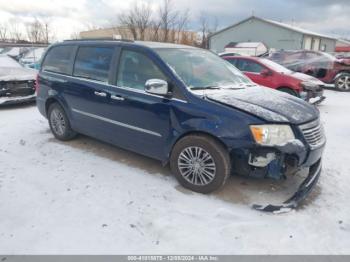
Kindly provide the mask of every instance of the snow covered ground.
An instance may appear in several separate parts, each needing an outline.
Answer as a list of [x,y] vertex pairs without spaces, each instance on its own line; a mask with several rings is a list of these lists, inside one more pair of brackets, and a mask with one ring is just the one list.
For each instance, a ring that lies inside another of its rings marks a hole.
[[163,168],[158,162],[82,136],[71,142],[63,143],[54,139],[50,132],[47,122],[38,112],[35,106],[9,107],[0,110],[0,254],[162,254],[166,253],[177,254],[189,253],[210,254],[350,254],[350,103],[350,94],[326,91],[327,100],[320,106],[328,140],[324,161],[324,169],[319,184],[304,205],[296,211],[278,215],[261,213],[250,209],[251,204],[279,197],[284,201],[286,182],[280,182],[232,177],[221,192],[208,196],[190,192],[180,187],[167,168]]

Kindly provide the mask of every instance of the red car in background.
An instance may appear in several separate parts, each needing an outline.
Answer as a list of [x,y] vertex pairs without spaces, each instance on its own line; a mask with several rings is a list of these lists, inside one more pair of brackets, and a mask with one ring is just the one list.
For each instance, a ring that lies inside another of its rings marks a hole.
[[317,98],[315,102],[320,102],[325,99],[323,92],[324,83],[321,81],[311,76],[305,74],[294,72],[268,59],[255,57],[233,56],[222,57],[240,70],[254,82],[260,85],[279,90],[301,98],[308,101],[313,98]]
[[300,50],[296,51],[277,51],[270,54],[267,58],[284,66],[291,70],[307,74],[313,76],[317,78],[325,83],[334,85],[335,88],[340,91],[350,91],[350,59],[347,57],[338,58],[330,54],[324,52],[304,50]]

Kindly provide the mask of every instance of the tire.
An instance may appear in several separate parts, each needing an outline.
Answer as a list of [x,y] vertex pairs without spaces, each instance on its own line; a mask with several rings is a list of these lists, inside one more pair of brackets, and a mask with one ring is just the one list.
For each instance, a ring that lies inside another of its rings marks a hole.
[[288,88],[279,88],[278,90],[285,93],[289,94],[296,97],[299,97],[298,93],[293,90],[294,89]]
[[345,92],[349,92],[350,90],[350,73],[342,73],[340,76],[335,79],[335,88],[339,91]]
[[[207,194],[217,190],[224,185],[231,172],[231,163],[229,155],[226,149],[217,141],[209,136],[201,135],[189,135],[177,142],[172,151],[170,158],[170,166],[173,173],[181,185],[186,188],[199,193]],[[190,151],[194,157],[197,155],[198,160],[192,163],[188,160],[195,160],[196,156],[191,159],[190,155]],[[194,169],[190,169],[191,166]]]
[[63,141],[67,141],[73,139],[77,134],[76,132],[72,130],[69,120],[63,108],[58,103],[54,103],[49,106],[48,113],[48,119],[51,131],[55,137],[59,140]]

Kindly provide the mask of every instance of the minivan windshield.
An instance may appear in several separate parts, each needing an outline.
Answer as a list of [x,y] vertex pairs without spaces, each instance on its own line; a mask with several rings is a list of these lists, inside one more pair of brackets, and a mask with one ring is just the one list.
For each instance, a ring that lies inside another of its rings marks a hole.
[[233,65],[207,50],[188,48],[175,48],[171,49],[165,48],[166,49],[156,49],[156,51],[160,56],[184,82],[188,88],[193,89],[227,88],[241,88],[242,85],[256,85],[252,82],[237,69]]

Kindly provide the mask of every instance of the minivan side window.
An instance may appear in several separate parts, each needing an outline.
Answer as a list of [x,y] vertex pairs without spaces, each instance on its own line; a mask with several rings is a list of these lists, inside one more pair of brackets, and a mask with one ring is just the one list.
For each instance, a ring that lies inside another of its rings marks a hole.
[[108,82],[108,77],[111,63],[114,51],[114,47],[79,47],[76,58],[74,66],[73,75],[79,77],[100,81],[104,82]]
[[156,66],[152,60],[145,55],[141,53],[133,51],[128,50],[124,50],[121,55],[119,65],[117,80],[117,85],[120,87],[125,87],[137,89],[144,90],[145,84],[147,80],[152,79],[161,79],[166,81],[167,79],[157,66]]
[[73,54],[75,50],[75,46],[64,45],[62,46],[57,46],[50,49],[47,54],[43,63],[42,68],[43,71],[66,74],[71,74],[71,59]]

